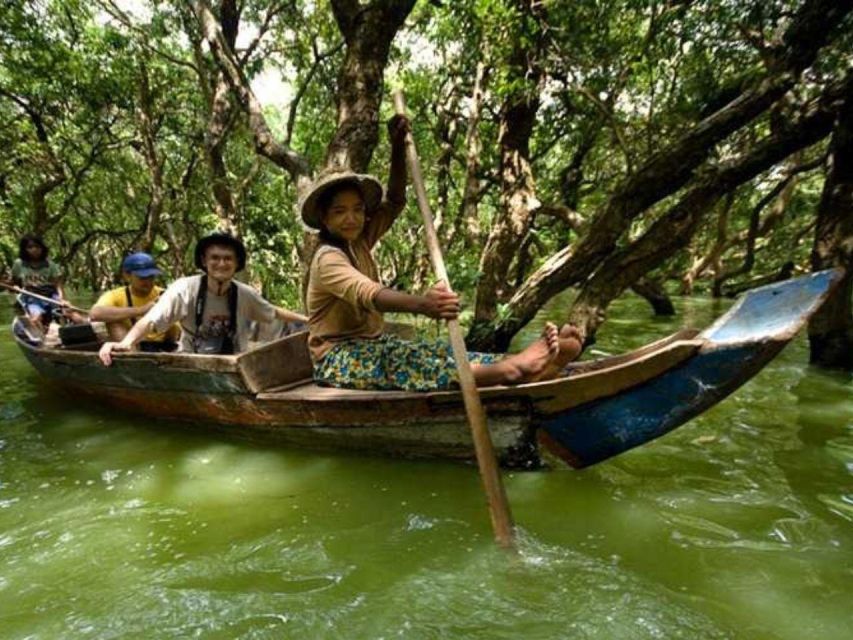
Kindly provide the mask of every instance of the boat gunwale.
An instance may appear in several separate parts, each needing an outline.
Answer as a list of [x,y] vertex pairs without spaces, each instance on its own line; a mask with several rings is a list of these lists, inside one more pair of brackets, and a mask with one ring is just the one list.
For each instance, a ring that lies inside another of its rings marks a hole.
[[[113,355],[114,363],[128,363],[151,362],[174,369],[229,373],[238,373],[237,355],[206,355],[182,353],[151,353],[135,352],[121,352]],[[77,349],[57,348],[50,348],[31,344],[13,332],[13,337],[19,347],[23,348],[40,357],[56,362],[69,364],[95,365],[107,368],[100,362],[97,351],[86,351]]]
[[[568,364],[564,375],[553,379],[511,386],[492,386],[479,389],[483,399],[523,397],[535,402],[547,401],[565,394],[571,387],[595,378],[603,377],[645,365],[678,350],[693,350],[690,354],[671,363],[670,368],[697,354],[744,343],[772,342],[785,343],[791,340],[807,321],[811,310],[828,297],[842,276],[839,269],[813,273],[812,277],[829,274],[833,281],[830,287],[813,301],[798,317],[779,331],[769,331],[766,335],[740,340],[716,340],[709,336],[737,316],[750,296],[758,291],[779,287],[782,283],[776,283],[750,291],[703,331],[683,328],[670,335],[626,353]],[[248,386],[244,395],[265,401],[289,400],[311,402],[326,401],[373,402],[378,400],[391,401],[420,398],[438,406],[461,401],[461,393],[457,390],[426,392],[330,389],[325,398],[307,399],[299,395],[300,390],[315,385],[310,378],[290,382],[281,389],[252,392]],[[131,366],[133,362],[147,361],[176,370],[190,370],[239,374],[246,378],[240,362],[253,352],[268,350],[276,342],[289,340],[300,334],[294,334],[235,355],[206,355],[179,353],[156,354],[133,352],[116,354],[115,362]],[[17,343],[37,355],[55,361],[76,362],[101,366],[97,352],[68,349],[51,349],[30,344],[12,331]],[[640,375],[618,388],[607,391],[598,397],[603,398],[646,381],[658,374]]]

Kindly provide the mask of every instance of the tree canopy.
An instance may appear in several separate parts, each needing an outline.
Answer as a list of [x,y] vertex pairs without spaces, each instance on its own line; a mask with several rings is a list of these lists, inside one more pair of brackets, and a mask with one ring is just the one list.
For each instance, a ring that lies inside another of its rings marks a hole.
[[[205,231],[224,227],[242,235],[250,250],[252,279],[276,300],[298,306],[307,239],[297,214],[298,193],[323,166],[343,165],[385,176],[389,144],[381,125],[391,114],[390,89],[404,87],[451,278],[472,303],[470,342],[476,348],[502,349],[550,298],[571,287],[578,295],[565,316],[594,333],[612,300],[631,288],[657,303],[669,294],[705,291],[720,296],[784,270],[808,270],[812,264],[852,266],[849,230],[826,234],[852,213],[850,200],[824,194],[828,175],[845,189],[850,177],[836,168],[851,140],[842,114],[851,112],[853,31],[849,0],[639,0],[558,2],[545,0],[363,0],[199,1],[41,0],[3,5],[0,16],[0,249],[11,262],[19,236],[32,230],[45,236],[71,280],[98,290],[113,278],[122,254],[132,249],[149,249],[176,275],[189,271],[192,245]],[[384,279],[394,286],[420,288],[431,278],[417,211],[413,203],[377,251]],[[260,87],[279,80],[287,100],[265,105]],[[817,230],[833,247],[814,257]],[[843,287],[847,302],[833,313],[849,318],[850,278]]]

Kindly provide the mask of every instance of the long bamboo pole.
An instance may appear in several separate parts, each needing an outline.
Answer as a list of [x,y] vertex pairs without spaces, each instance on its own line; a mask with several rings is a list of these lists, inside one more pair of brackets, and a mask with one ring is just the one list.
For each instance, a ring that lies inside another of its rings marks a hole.
[[8,290],[21,294],[50,303],[56,306],[78,312],[84,314],[89,315],[89,311],[87,310],[70,305],[63,306],[56,300],[30,291],[4,282],[0,282],[0,287],[6,288]]
[[[470,426],[480,473],[488,502],[493,530],[498,544],[504,548],[515,549],[514,527],[506,494],[499,471],[494,450],[486,422],[486,418],[467,355],[467,350],[458,320],[449,320],[447,324],[465,407]],[[427,243],[431,259],[437,278],[451,288],[424,185],[420,164],[413,138],[410,131],[406,136],[406,153],[418,204],[423,217]],[[396,90],[393,95],[396,113],[400,115],[406,115],[405,101],[402,91]]]

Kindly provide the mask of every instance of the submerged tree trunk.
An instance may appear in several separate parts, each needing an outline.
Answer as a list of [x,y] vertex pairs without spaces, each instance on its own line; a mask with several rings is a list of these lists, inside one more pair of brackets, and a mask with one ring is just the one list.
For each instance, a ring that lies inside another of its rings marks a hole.
[[[835,100],[823,100],[811,105],[806,115],[783,132],[769,136],[746,152],[720,166],[703,172],[703,177],[690,189],[634,243],[613,253],[584,285],[570,314],[570,319],[586,329],[587,335],[593,335],[604,317],[604,311],[611,301],[645,274],[661,265],[672,254],[688,244],[706,212],[727,193],[796,152],[819,141],[830,132],[838,107]],[[853,77],[835,90],[853,91]]]
[[743,293],[752,289],[788,279],[793,276],[795,265],[793,261],[786,261],[777,271],[764,275],[752,278],[750,280],[736,284],[726,286],[720,291],[719,296],[724,296],[729,298],[733,298]]
[[719,275],[721,257],[729,245],[728,230],[729,217],[734,201],[734,192],[730,192],[721,208],[717,221],[717,230],[715,242],[706,254],[695,261],[691,267],[681,278],[682,295],[688,295],[692,293],[694,281],[710,268],[714,268],[715,272]]
[[636,293],[645,299],[652,306],[655,316],[665,317],[674,316],[676,312],[671,299],[660,282],[647,278],[642,278],[630,288]]
[[508,302],[506,315],[478,333],[484,340],[473,345],[479,350],[507,344],[519,329],[529,322],[545,302],[568,287],[585,281],[616,249],[618,242],[636,218],[653,205],[675,193],[695,177],[694,172],[705,163],[718,143],[762,114],[795,85],[801,72],[813,63],[819,50],[829,40],[833,30],[851,10],[852,1],[807,0],[793,18],[776,51],[776,61],[771,72],[747,87],[732,100],[697,124],[674,142],[659,151],[620,184],[590,219],[589,232],[578,243],[564,248],[552,256],[519,288]]
[[814,271],[837,266],[847,270],[841,283],[818,312],[810,320],[808,331],[811,351],[809,359],[812,363],[823,367],[853,370],[853,284],[853,99],[848,99],[834,130],[831,146],[831,163],[826,179],[818,211],[818,218],[811,260]]

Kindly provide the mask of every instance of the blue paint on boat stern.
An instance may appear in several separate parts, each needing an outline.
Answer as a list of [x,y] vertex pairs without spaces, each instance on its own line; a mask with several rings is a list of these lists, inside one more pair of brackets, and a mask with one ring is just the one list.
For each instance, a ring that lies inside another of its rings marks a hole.
[[694,417],[731,393],[778,352],[783,343],[769,353],[767,348],[761,349],[754,346],[736,346],[716,349],[696,356],[686,363],[647,383],[638,386],[625,393],[591,402],[544,421],[541,426],[551,438],[574,455],[573,466],[582,467],[592,465],[661,436]]
[[542,417],[539,426],[557,446],[555,451],[574,467],[589,466],[661,436],[705,411],[745,383],[774,358],[819,307],[844,274],[841,269],[833,269],[753,290],[726,314],[698,337],[707,341],[695,356],[655,379],[614,395],[572,408],[560,414]]
[[821,305],[826,295],[843,276],[843,270],[832,269],[751,290],[728,312],[697,337],[716,342],[748,342],[789,333],[793,335]]

